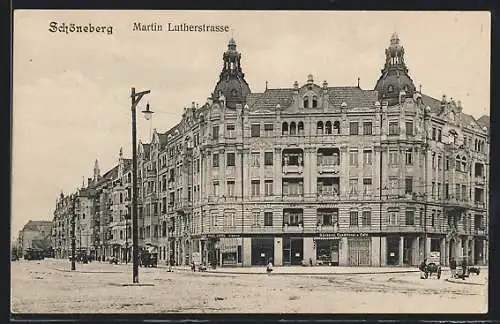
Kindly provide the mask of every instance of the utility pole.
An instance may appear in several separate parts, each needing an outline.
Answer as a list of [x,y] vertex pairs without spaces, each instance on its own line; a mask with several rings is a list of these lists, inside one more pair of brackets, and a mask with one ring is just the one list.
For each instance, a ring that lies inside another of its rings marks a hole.
[[71,264],[71,270],[76,270],[75,257],[76,242],[75,241],[75,231],[76,213],[75,206],[76,196],[72,196],[72,206],[71,210],[72,214],[71,225],[71,247],[72,251]]
[[[138,241],[138,226],[137,203],[138,190],[137,185],[137,166],[136,121],[136,108],[143,96],[150,93],[150,90],[136,93],[134,88],[132,86],[131,93],[132,133],[132,153],[133,157],[132,166],[133,185],[132,192],[132,224],[133,256],[133,283],[139,283],[139,264]],[[144,113],[149,112],[149,105]],[[148,115],[146,115],[146,119],[148,119]]]

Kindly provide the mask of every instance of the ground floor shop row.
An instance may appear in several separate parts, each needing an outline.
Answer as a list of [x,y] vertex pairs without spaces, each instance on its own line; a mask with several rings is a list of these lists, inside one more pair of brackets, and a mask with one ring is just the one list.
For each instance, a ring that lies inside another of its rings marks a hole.
[[441,265],[448,265],[451,258],[467,257],[470,263],[482,265],[487,264],[488,244],[484,237],[460,236],[451,238],[442,236],[390,235],[384,236],[355,235],[343,237],[305,237],[283,236],[251,237],[196,239],[172,239],[159,246],[159,261],[176,265],[188,265],[192,262],[210,264],[221,266],[246,266],[265,265],[271,260],[275,266],[297,265],[366,266],[415,266],[431,255],[438,256]]

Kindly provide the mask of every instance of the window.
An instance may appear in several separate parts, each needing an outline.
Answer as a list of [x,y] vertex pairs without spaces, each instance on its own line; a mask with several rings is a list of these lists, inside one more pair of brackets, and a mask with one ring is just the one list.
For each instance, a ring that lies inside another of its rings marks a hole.
[[390,191],[390,195],[394,195],[395,196],[399,195],[399,178],[395,177],[390,177],[389,180]]
[[372,122],[364,122],[363,125],[363,135],[372,135]]
[[265,161],[264,165],[267,166],[272,166],[273,164],[273,152],[265,152],[264,155],[264,163]]
[[338,121],[334,121],[333,126],[334,133],[339,134],[340,134],[340,122]]
[[447,156],[445,160],[445,170],[449,170],[450,164],[450,160]]
[[230,197],[234,197],[235,195],[235,181],[231,180],[232,181],[227,181],[227,196]]
[[210,218],[211,226],[213,227],[217,227],[218,225],[218,213],[216,212],[212,212],[211,215],[211,220]]
[[218,140],[219,136],[219,126],[213,126],[212,131],[212,136],[213,140]]
[[432,140],[436,141],[437,137],[437,130],[434,126],[432,129]]
[[405,182],[405,194],[412,194],[413,192],[413,177],[406,177]]
[[214,153],[212,156],[213,167],[216,168],[220,167],[219,166],[219,155],[218,153]]
[[466,185],[462,185],[462,200],[464,201],[468,201],[468,194],[467,187]]
[[258,211],[253,211],[252,214],[252,226],[257,227],[261,226],[260,225],[260,212]]
[[230,166],[235,166],[235,153],[233,152],[229,152],[231,153],[227,153],[227,164],[225,165]]
[[441,187],[441,183],[438,183],[437,186],[437,198],[440,199],[441,199],[441,192],[442,194]]
[[405,127],[406,125],[406,135],[409,136],[413,136],[414,134],[413,126],[413,122],[411,121],[407,121]]
[[272,124],[264,124],[264,132],[266,137],[270,137],[273,136],[274,125]]
[[358,151],[351,151],[349,154],[349,162],[350,166],[358,166]]
[[440,155],[438,155],[437,162],[438,170],[442,170],[443,169],[442,160],[442,156]]
[[273,194],[273,180],[265,180],[265,196],[272,196]]
[[295,135],[297,134],[297,130],[296,123],[292,121],[290,124],[289,133],[291,135]]
[[235,212],[233,211],[226,211],[225,214],[224,221],[224,225],[227,227],[234,227],[235,223]]
[[287,122],[283,122],[282,127],[282,135],[288,135],[288,124]]
[[251,183],[251,195],[252,197],[256,197],[260,196],[260,180],[252,180]]
[[372,193],[372,179],[370,178],[364,178],[363,181],[363,194],[366,195],[371,195]]
[[235,138],[235,125],[233,124],[228,124],[226,127],[226,138]]
[[414,210],[406,210],[405,215],[405,224],[411,226],[415,225],[415,223]]
[[308,97],[304,97],[303,100],[303,106],[304,108],[308,108],[309,106],[309,101]]
[[437,141],[440,142],[442,141],[442,131],[443,130],[439,129],[437,131]]
[[350,179],[349,182],[349,194],[352,196],[358,195],[357,194],[358,179]]
[[367,210],[368,211],[362,211],[362,225],[365,226],[370,226],[371,224],[371,211]]
[[389,153],[389,164],[392,165],[398,165],[399,161],[398,160],[399,155],[397,150],[390,150]]
[[264,226],[273,226],[273,213],[271,212],[264,212]]
[[364,150],[363,153],[363,161],[364,165],[371,165],[372,163],[372,150]]
[[317,135],[323,135],[323,123],[322,121],[318,121],[317,124]]
[[406,165],[412,165],[413,163],[413,152],[412,148],[410,148],[406,150],[405,158]]
[[325,134],[330,135],[332,134],[332,123],[329,121],[328,120],[325,124]]
[[358,135],[359,133],[359,123],[357,122],[350,122],[350,135]]
[[436,224],[435,217],[436,219],[436,211],[434,210],[432,210],[431,217],[431,227],[434,228]]
[[304,124],[301,120],[299,123],[298,121],[297,127],[298,135],[304,135]]
[[399,135],[399,122],[395,121],[390,121],[389,124],[389,135]]
[[282,185],[282,195],[285,196],[302,196],[303,194],[303,181],[301,180],[294,180],[291,179],[287,180],[283,180]]
[[254,167],[259,167],[260,165],[260,152],[252,152],[251,155],[251,166]]
[[219,181],[214,181],[213,184],[213,195],[216,197],[220,196],[219,195]]
[[301,209],[284,209],[283,214],[283,222],[285,225],[294,226],[298,226],[303,224],[303,210]]
[[251,127],[251,137],[260,137],[260,124],[252,124]]
[[312,100],[313,105],[312,106],[313,108],[317,108],[318,106],[318,100],[317,96],[313,96],[313,102]]
[[350,226],[358,226],[358,211],[350,211]]
[[399,212],[396,210],[390,210],[388,211],[389,217],[389,224],[392,225],[398,225]]

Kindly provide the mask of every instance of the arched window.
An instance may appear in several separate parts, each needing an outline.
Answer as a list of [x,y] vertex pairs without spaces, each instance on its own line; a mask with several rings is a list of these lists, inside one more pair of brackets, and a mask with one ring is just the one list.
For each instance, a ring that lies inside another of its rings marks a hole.
[[318,106],[318,100],[317,96],[313,96],[312,102],[312,106],[313,108],[317,108]]
[[323,135],[323,123],[322,121],[318,121],[317,126],[317,134],[319,135]]
[[333,126],[334,133],[339,134],[340,134],[340,122],[338,121],[334,121]]
[[329,121],[328,120],[325,124],[325,134],[332,134],[332,123]]
[[288,124],[287,122],[283,122],[282,127],[282,135],[288,135]]
[[459,155],[457,155],[455,161],[455,170],[457,171],[461,171],[461,159]]
[[298,130],[298,135],[304,135],[304,123],[301,121],[299,121],[297,126]]
[[297,134],[296,123],[292,121],[290,124],[290,135],[295,135]]
[[309,99],[308,97],[304,97],[303,100],[303,102],[304,108],[308,108],[309,106]]
[[462,172],[467,172],[467,162],[465,157],[466,156],[462,157],[461,166]]

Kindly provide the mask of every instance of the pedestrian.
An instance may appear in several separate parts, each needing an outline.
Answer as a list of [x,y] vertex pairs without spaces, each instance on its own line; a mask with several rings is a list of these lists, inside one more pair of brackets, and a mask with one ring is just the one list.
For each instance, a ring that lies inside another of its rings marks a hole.
[[425,274],[426,276],[426,260],[425,258],[419,266],[419,270],[421,271],[420,274],[420,279],[426,279]]
[[467,263],[465,259],[465,257],[462,261],[461,265],[462,271],[462,279],[465,280],[466,273],[467,269]]
[[269,259],[269,261],[266,268],[266,271],[269,275],[273,270],[273,268],[272,259]]
[[194,273],[196,270],[196,266],[194,260],[191,265],[191,269]]
[[449,268],[450,266],[450,274],[451,278],[455,278],[456,276],[456,270],[457,264],[455,259],[453,257],[450,261]]

